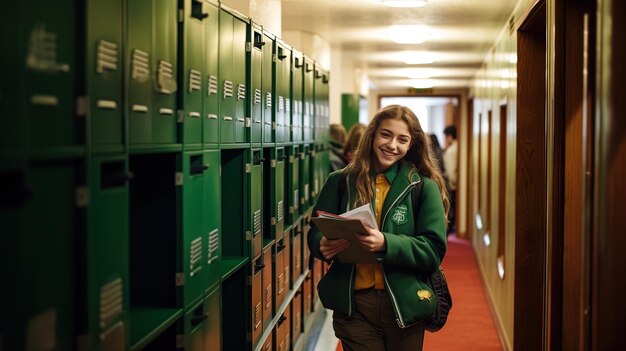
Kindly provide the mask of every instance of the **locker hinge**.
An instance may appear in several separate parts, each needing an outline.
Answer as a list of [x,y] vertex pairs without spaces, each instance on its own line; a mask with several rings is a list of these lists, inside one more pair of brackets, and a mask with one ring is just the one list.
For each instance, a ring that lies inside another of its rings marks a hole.
[[178,110],[177,111],[177,123],[183,123],[184,119],[184,110],[180,109]]
[[277,160],[272,159],[270,164],[271,168],[275,168],[277,164]]
[[176,172],[175,175],[175,186],[182,186],[184,182],[184,176],[182,172]]
[[184,20],[184,11],[183,9],[179,9],[178,14],[178,22],[183,22]]
[[314,150],[311,151],[311,156],[315,156],[316,155],[316,151]]
[[251,126],[251,119],[250,117],[246,117],[245,120],[245,126],[246,128],[250,128]]
[[182,286],[184,286],[184,273],[180,272],[177,272],[175,276],[175,284],[177,287]]
[[251,231],[246,231],[246,239],[247,241],[251,241],[253,240]]
[[294,161],[294,157],[295,156],[291,155],[289,157],[289,163],[293,163]]
[[245,172],[247,173],[251,173],[251,165],[250,163],[246,163],[245,168]]
[[88,101],[86,97],[87,96],[78,96],[76,100],[76,113],[77,117],[85,117],[87,113],[88,107]]
[[276,123],[274,122],[272,122],[272,130],[275,130],[276,128]]
[[75,191],[75,198],[76,206],[79,208],[84,208],[88,207],[89,203],[89,192],[88,187],[77,187]]
[[177,334],[176,337],[176,348],[179,349],[184,349],[185,347],[185,336],[181,334]]
[[278,55],[274,54],[272,56],[272,62],[277,62],[277,56]]
[[246,42],[246,52],[251,52],[252,50],[252,43],[250,42]]
[[271,217],[271,222],[270,220],[271,225],[275,226],[277,222],[276,217]]
[[295,207],[291,206],[289,208],[289,213],[292,214],[294,213],[294,208]]

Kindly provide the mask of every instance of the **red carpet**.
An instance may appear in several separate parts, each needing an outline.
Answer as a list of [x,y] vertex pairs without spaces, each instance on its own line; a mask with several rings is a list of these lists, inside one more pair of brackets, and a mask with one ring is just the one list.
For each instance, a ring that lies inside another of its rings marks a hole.
[[[450,236],[448,240],[448,249],[442,266],[444,268],[453,300],[453,307],[445,327],[441,330],[435,333],[426,332],[424,350],[429,351],[486,350],[502,350],[495,326],[490,313],[475,257],[469,241]],[[341,343],[338,344],[337,351],[342,351]]]
[[453,301],[453,307],[447,322],[443,329],[435,333],[426,332],[424,350],[450,351],[455,350],[503,350],[491,315],[481,278],[473,250],[469,241],[450,236],[448,240],[448,249],[442,265],[446,274]]

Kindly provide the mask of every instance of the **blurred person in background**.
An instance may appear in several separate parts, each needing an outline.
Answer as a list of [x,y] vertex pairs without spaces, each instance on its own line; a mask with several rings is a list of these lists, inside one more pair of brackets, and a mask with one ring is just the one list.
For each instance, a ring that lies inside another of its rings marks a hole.
[[429,134],[430,140],[430,146],[433,153],[433,155],[437,162],[437,164],[441,173],[444,174],[445,168],[443,156],[443,151],[438,141],[437,135],[433,134]]
[[344,147],[344,155],[343,157],[346,163],[350,163],[353,157],[353,155],[358,146],[360,140],[367,126],[361,123],[358,123],[353,125],[348,133],[347,140]]
[[344,146],[346,139],[346,132],[344,127],[340,124],[330,124],[330,142],[331,150],[329,158],[330,162],[330,172],[336,171],[336,170],[344,168],[347,164],[344,158]]
[[452,125],[448,125],[444,130],[446,148],[443,156],[445,168],[444,176],[447,182],[450,202],[450,211],[448,217],[449,221],[448,234],[456,232],[455,224],[456,220],[456,196],[457,180],[458,154],[457,131],[456,127]]

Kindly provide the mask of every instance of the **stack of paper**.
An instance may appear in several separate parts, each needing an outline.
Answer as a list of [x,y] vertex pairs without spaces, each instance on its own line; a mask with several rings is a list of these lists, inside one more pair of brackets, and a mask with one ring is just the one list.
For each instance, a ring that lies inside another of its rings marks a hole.
[[375,256],[372,252],[365,250],[358,241],[356,235],[370,235],[365,226],[378,229],[376,220],[370,204],[367,204],[342,214],[338,215],[322,211],[317,212],[318,217],[312,218],[312,222],[314,223],[327,239],[345,239],[350,241],[350,246],[337,255],[340,261],[346,263],[374,263],[378,262]]

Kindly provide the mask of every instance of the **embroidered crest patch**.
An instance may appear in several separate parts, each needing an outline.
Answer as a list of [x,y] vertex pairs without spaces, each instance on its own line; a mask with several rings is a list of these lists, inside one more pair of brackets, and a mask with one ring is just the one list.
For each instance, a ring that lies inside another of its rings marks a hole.
[[401,205],[397,207],[392,215],[391,219],[397,224],[399,225],[407,223],[408,220],[407,215],[408,210],[406,206],[405,205]]

